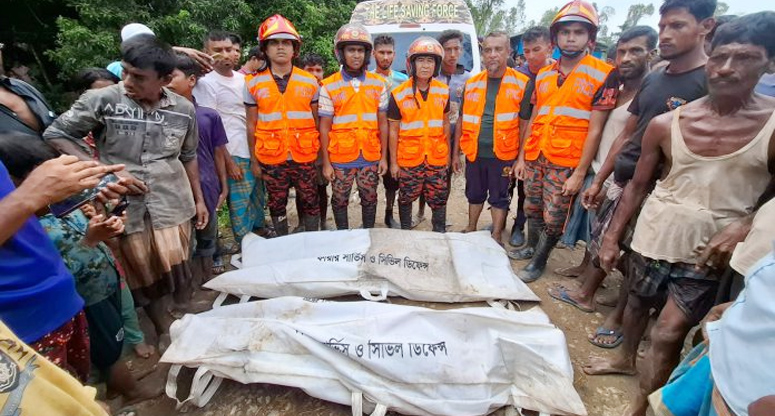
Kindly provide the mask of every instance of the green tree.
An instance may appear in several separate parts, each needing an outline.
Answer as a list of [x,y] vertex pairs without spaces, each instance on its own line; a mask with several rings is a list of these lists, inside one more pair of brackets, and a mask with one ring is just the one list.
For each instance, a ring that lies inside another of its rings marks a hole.
[[716,7],[715,14],[716,17],[724,15],[728,12],[730,8],[728,4],[724,2],[718,2]]
[[478,35],[483,36],[493,31],[503,30],[513,35],[522,31],[525,27],[525,0],[518,0],[516,6],[509,8],[505,8],[505,0],[465,0],[471,12]]
[[636,26],[641,19],[646,16],[652,16],[655,10],[652,3],[647,4],[637,3],[639,4],[634,4],[629,7],[627,15],[623,24],[619,26],[620,30],[620,33],[632,27]]

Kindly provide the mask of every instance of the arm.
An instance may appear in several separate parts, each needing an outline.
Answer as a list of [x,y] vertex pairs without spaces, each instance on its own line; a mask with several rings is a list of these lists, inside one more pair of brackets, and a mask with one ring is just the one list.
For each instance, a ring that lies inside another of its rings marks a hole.
[[581,158],[578,165],[571,176],[563,185],[563,195],[569,196],[578,193],[582,186],[592,161],[597,154],[604,126],[610,113],[608,110],[604,111],[596,110],[592,112],[588,132],[584,144]]
[[181,148],[179,158],[182,163],[187,176],[194,199],[196,211],[196,229],[202,229],[207,225],[209,218],[209,214],[205,204],[201,187],[197,157],[197,150],[199,143],[199,131],[194,108],[192,107],[189,113],[190,117],[186,133]]
[[31,172],[18,188],[0,200],[0,232],[0,245],[4,244],[22,227],[25,222],[39,210],[50,204],[60,201],[83,190],[95,187],[105,174],[123,169],[123,165],[105,166],[93,161],[79,161],[77,157],[68,155],[46,161]]
[[673,114],[667,113],[652,120],[644,133],[641,156],[636,167],[634,177],[626,187],[606,233],[604,237],[599,257],[601,266],[605,271],[610,272],[616,263],[620,251],[619,242],[627,224],[641,205],[646,196],[657,169],[662,159],[663,154],[662,143],[670,143],[670,121]]
[[225,146],[217,146],[215,149],[215,163],[216,171],[221,187],[221,191],[219,195],[216,210],[220,208],[228,195],[228,185],[226,169],[226,160],[228,153]]
[[460,139],[462,135],[462,120],[463,119],[459,118],[456,124],[456,128],[454,134],[453,146],[452,153],[452,168],[454,173],[460,173],[462,169],[461,165],[460,156]]
[[261,168],[255,154],[255,130],[258,116],[257,107],[255,106],[251,106],[245,105],[246,113],[247,139],[250,155],[250,166],[254,175],[257,179],[261,177]]
[[527,176],[525,158],[525,145],[532,132],[532,126],[537,113],[533,112],[529,121],[520,120],[520,127],[519,150],[518,156],[513,167],[513,175],[518,179],[525,180]]
[[[443,120],[443,135],[445,138],[449,138],[451,133],[451,125],[449,115],[450,117],[450,111],[448,110],[444,113]],[[447,168],[449,168],[450,167],[451,159],[452,158],[448,157],[447,164]]]
[[181,52],[187,55],[196,61],[200,66],[204,72],[208,72],[212,71],[213,58],[204,52],[200,51],[191,48],[176,46],[171,47],[174,51]]
[[324,177],[333,183],[335,177],[333,167],[331,163],[328,150],[329,144],[329,134],[333,121],[332,117],[320,116],[319,121],[322,165]]
[[387,171],[387,162],[388,140],[388,124],[387,113],[384,111],[380,111],[378,114],[378,122],[382,157],[379,163],[378,170],[378,175],[384,175]]
[[390,171],[393,178],[397,180],[399,173],[399,167],[397,162],[398,140],[398,135],[400,127],[400,120],[389,120],[389,137],[390,159]]
[[616,158],[624,145],[631,137],[636,132],[638,117],[631,114],[627,120],[625,127],[616,138],[599,172],[596,172],[594,182],[600,186],[604,183],[613,172]]

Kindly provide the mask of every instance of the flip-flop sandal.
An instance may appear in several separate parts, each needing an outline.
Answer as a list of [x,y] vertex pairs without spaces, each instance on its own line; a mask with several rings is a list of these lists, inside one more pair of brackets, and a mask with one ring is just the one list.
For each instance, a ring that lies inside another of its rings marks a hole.
[[583,312],[590,313],[594,312],[594,309],[585,307],[579,304],[568,295],[566,288],[562,287],[555,287],[548,290],[549,295],[553,298],[560,301],[575,307]]
[[218,275],[223,273],[226,271],[226,267],[224,263],[223,258],[224,257],[220,256],[213,261],[212,270],[213,275]]
[[[615,330],[607,329],[601,326],[596,329],[595,335],[593,339],[587,339],[591,344],[596,346],[600,348],[608,349],[612,349],[618,347],[623,341],[623,333],[619,330]],[[609,344],[599,342],[597,339],[600,336],[614,336],[615,338],[614,342]]]

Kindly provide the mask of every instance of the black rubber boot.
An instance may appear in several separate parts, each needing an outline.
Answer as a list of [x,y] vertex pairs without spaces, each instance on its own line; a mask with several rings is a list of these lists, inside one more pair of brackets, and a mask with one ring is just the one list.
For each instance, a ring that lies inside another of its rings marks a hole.
[[400,223],[396,222],[395,218],[394,217],[393,210],[387,210],[386,208],[385,215],[385,225],[389,228],[395,229],[399,229],[401,228]]
[[277,236],[283,236],[288,235],[289,231],[287,216],[277,217],[273,216],[271,219]]
[[432,217],[431,221],[432,227],[432,231],[437,232],[444,233],[446,230],[446,205],[437,209],[432,209]]
[[375,224],[377,207],[376,205],[372,206],[362,206],[362,225],[364,229],[369,229],[374,228]]
[[521,270],[517,274],[522,281],[527,283],[532,282],[540,278],[544,271],[550,254],[559,240],[559,237],[549,237],[543,232],[540,237],[539,242],[535,250],[535,253],[531,261]]
[[399,204],[399,217],[400,221],[401,229],[406,230],[412,229],[412,204],[404,204],[406,205]]
[[522,260],[531,259],[534,255],[540,236],[543,231],[543,226],[540,222],[528,220],[528,224],[527,241],[524,247],[506,252],[510,258],[516,260]]
[[349,229],[349,224],[348,213],[347,209],[341,210],[341,211],[334,209],[333,212],[335,222],[338,230],[345,230]]
[[320,222],[320,215],[312,216],[306,216],[305,214],[304,219],[304,225],[305,231],[317,231],[319,230]]

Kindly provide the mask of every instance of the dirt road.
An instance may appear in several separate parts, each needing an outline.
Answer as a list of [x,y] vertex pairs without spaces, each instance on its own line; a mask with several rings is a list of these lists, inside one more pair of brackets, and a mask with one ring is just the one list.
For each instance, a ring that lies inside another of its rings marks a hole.
[[[585,313],[550,298],[546,290],[554,283],[567,280],[551,272],[557,268],[579,263],[584,248],[580,247],[573,251],[564,248],[555,250],[551,257],[546,275],[528,286],[542,299],[540,306],[548,315],[554,324],[565,332],[575,373],[575,385],[591,416],[621,416],[626,406],[626,399],[630,397],[637,386],[635,378],[624,376],[610,376],[588,377],[580,369],[590,355],[605,356],[614,352],[594,347],[586,339],[603,321],[610,308],[598,306],[598,311],[591,314]],[[202,409],[188,407],[176,412],[173,400],[162,397],[134,406],[140,416],[164,416],[184,413],[193,416],[283,416],[287,415],[302,416],[307,415],[321,416],[352,415],[349,408],[313,398],[298,389],[266,385],[247,385],[226,381],[211,402]],[[467,223],[467,209],[461,178],[456,177],[448,210],[448,221],[452,224],[451,231],[460,231]],[[350,221],[353,226],[360,226],[360,211],[356,202],[350,209]],[[149,383],[159,383],[166,375],[161,368],[144,380]],[[151,361],[134,359],[133,365],[137,368],[146,368],[152,365]],[[490,224],[489,211],[485,210],[480,223],[480,229]],[[613,282],[609,282],[612,287],[602,290],[600,294],[610,296],[618,289]],[[290,224],[296,224],[295,209],[289,204]],[[384,201],[380,201],[380,210],[378,216],[378,227],[385,225],[381,224]],[[430,230],[429,220],[417,227],[422,230]],[[395,298],[394,303],[419,304]],[[512,261],[515,271],[522,266],[522,262]],[[444,305],[418,304],[427,307],[450,307]],[[494,415],[502,415],[504,411],[498,410]],[[511,218],[506,226],[511,227]],[[329,214],[329,225],[333,223]],[[469,306],[482,306],[477,303]]]

